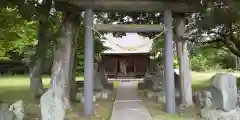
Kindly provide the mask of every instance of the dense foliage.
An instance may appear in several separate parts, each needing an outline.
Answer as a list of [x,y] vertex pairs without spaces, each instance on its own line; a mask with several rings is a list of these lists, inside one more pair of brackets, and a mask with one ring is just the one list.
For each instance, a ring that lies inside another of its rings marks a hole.
[[[234,68],[232,60],[232,53],[240,57],[239,34],[239,17],[239,6],[238,2],[230,1],[232,2],[215,0],[204,0],[202,3],[204,9],[198,13],[184,14],[187,19],[187,30],[188,34],[187,39],[195,43],[194,46],[201,47],[200,49],[191,48],[190,52],[191,54],[191,67],[195,70],[200,70],[220,68]],[[45,17],[49,14],[43,5],[34,0],[19,1],[17,0],[3,0],[0,7],[0,23],[2,23],[0,27],[0,56],[3,58],[8,58],[16,60],[22,60],[29,61],[34,60],[35,46],[37,42],[36,37],[37,39],[37,24],[39,20],[48,21],[51,27],[48,37],[51,44],[48,48],[48,53],[46,59],[46,71],[50,71],[48,67],[52,62],[52,54],[54,42],[58,35],[61,23],[61,13],[54,11],[54,4],[50,4],[51,9],[51,13],[50,17]],[[140,24],[158,24],[162,22],[162,13],[148,13],[144,12],[138,13],[130,13],[116,12],[114,13],[96,13],[97,21],[99,23],[110,23],[125,24],[129,23]],[[77,70],[81,72],[83,71],[84,47],[83,33],[79,33],[78,44],[76,49],[77,53],[77,61],[78,65]],[[95,51],[96,55],[103,50],[106,49],[99,40],[104,38],[95,33]],[[156,53],[162,53],[162,40],[157,39],[153,47],[153,51]],[[151,38],[155,37],[159,33],[138,33]],[[202,35],[203,33],[210,37],[210,40],[206,40]],[[83,32],[82,20],[80,26],[80,32]],[[115,33],[116,36],[124,35],[124,33]],[[174,14],[174,17],[178,16],[182,16],[182,14]],[[52,0],[46,1],[42,1],[48,3]],[[178,65],[175,59],[175,66]],[[174,26],[176,26],[175,22],[174,20]]]
[[[16,61],[20,64],[26,66],[30,63],[36,59],[35,52],[36,52],[37,36],[37,26],[38,22],[34,18],[28,21],[19,11],[16,7],[6,7],[1,9],[0,16],[0,23],[5,23],[0,26],[0,59],[6,61],[6,57],[8,62],[3,62],[1,63],[12,65],[12,60]],[[59,34],[61,23],[61,13],[57,13],[51,16],[48,20],[50,25],[50,32],[47,33],[47,37],[51,43],[48,46],[47,55],[44,60],[44,66],[41,66],[44,68],[43,73],[49,73],[51,69],[51,65],[53,61],[53,50],[57,45],[55,42]],[[84,30],[83,21],[80,21],[79,28],[81,29],[78,38],[78,43],[76,48],[77,54],[77,72],[79,73],[83,72],[84,50],[84,33],[83,35]],[[95,47],[94,45],[95,55],[97,55],[104,50],[109,48],[103,46],[101,39],[104,37],[99,35],[95,33],[94,38]],[[4,67],[1,67],[3,73],[7,73],[14,70],[9,69],[5,69]],[[26,67],[21,68],[27,73]],[[0,62],[0,66],[3,66]]]

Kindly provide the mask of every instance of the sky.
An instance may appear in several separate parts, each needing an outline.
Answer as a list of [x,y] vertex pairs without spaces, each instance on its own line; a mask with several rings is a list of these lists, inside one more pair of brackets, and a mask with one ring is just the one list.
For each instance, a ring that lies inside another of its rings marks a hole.
[[[107,38],[105,43],[104,44],[104,45],[109,47],[113,50],[108,50],[103,52],[106,53],[145,53],[150,51],[152,44],[152,40],[149,40],[148,38],[140,36],[136,33],[126,33],[126,36],[121,37],[123,38],[118,38],[114,37],[112,33],[108,33],[105,37]],[[129,51],[128,48],[137,48],[139,49]]]

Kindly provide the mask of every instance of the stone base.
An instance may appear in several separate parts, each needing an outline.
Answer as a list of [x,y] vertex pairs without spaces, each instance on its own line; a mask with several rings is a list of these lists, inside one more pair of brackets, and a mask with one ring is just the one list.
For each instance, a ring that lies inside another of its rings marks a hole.
[[[84,103],[84,96],[82,92],[77,92],[76,96],[76,100],[82,102],[80,103]],[[96,100],[96,96],[94,94],[93,98],[93,102],[97,101]]]
[[235,109],[228,112],[223,111],[214,109],[212,108],[205,108],[201,110],[201,115],[203,120],[240,120],[240,108]]
[[[83,103],[84,103],[84,96],[81,96],[80,102]],[[93,96],[93,102],[96,102],[96,98],[97,97]]]
[[[94,102],[97,100],[107,100],[109,98],[109,94],[112,92],[107,90],[104,90],[100,91],[94,92],[93,101]],[[77,92],[76,96],[76,100],[83,102],[84,100],[84,96],[82,92]]]
[[[144,94],[147,98],[157,98],[158,101],[162,101],[164,99],[165,99],[165,95],[164,91],[157,92],[151,91],[145,91]],[[164,100],[164,101],[165,101],[165,100]]]
[[12,112],[0,112],[0,120],[13,120],[14,118],[14,116]]

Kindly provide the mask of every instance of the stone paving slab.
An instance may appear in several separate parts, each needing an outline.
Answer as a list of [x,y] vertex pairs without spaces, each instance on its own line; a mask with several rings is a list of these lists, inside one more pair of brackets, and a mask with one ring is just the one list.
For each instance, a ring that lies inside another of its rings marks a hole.
[[111,119],[109,120],[152,120],[151,116],[147,109],[145,107],[143,103],[139,98],[138,96],[136,83],[131,82],[127,82],[125,83],[121,83],[118,89],[116,98],[113,109]]

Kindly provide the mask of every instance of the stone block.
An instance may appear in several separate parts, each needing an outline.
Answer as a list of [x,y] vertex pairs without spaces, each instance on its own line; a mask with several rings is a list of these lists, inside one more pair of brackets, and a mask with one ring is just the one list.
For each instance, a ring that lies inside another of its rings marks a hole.
[[159,92],[156,93],[157,101],[161,102],[165,102],[165,92],[163,91]]
[[201,116],[203,120],[240,120],[240,115],[239,110],[240,110],[239,108],[231,110],[231,111],[226,112],[224,111],[211,108],[203,108],[201,111]]
[[58,87],[54,88],[52,88],[47,91],[47,92],[43,94],[40,100],[41,110],[41,114],[42,120],[64,120],[65,114],[65,107],[64,100],[62,94],[62,88]]
[[13,112],[14,114],[15,120],[24,120],[25,116],[25,113],[24,104],[22,100],[20,100],[14,103],[9,107],[8,112]]
[[101,99],[103,100],[107,100],[109,95],[110,94],[106,91],[102,91],[104,92],[101,92]]
[[236,108],[237,102],[237,90],[236,81],[236,77],[230,74],[217,73],[212,79],[212,85],[211,89],[212,99],[212,107],[226,111],[230,111]]
[[147,98],[153,98],[155,95],[156,94],[152,91],[146,91],[145,94]]
[[94,90],[101,91],[103,88],[101,76],[102,76],[100,71],[97,71],[97,69],[94,73]]
[[95,95],[96,99],[101,99],[101,92],[97,92],[93,95]]
[[79,101],[80,101],[83,95],[83,93],[79,92],[77,92],[76,95],[76,100]]

